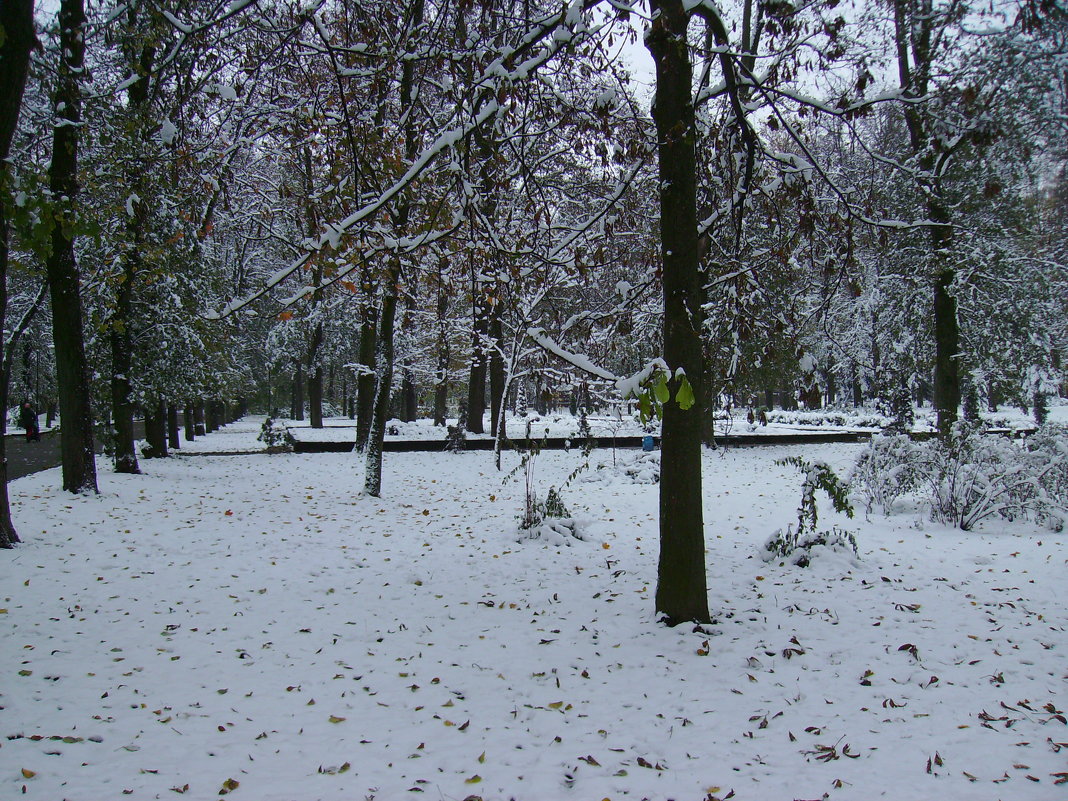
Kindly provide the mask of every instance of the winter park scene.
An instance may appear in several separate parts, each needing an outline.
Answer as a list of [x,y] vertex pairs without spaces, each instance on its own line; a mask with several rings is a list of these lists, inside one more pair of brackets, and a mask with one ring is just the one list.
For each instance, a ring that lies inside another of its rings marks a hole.
[[245,799],[252,801],[868,801],[1068,801],[1068,6],[1051,0],[0,0],[0,760],[0,800]]

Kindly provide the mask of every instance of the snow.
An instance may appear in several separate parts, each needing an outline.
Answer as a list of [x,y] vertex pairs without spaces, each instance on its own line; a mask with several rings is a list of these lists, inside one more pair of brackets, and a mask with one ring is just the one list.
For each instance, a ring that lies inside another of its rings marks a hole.
[[[269,800],[380,798],[705,798],[857,798],[1050,799],[1063,793],[1054,783],[1066,768],[1064,575],[1068,538],[1015,521],[965,533],[930,523],[919,509],[888,518],[846,520],[820,504],[821,525],[837,524],[856,533],[861,559],[829,553],[806,569],[759,561],[758,546],[794,518],[801,478],[774,459],[801,453],[844,472],[860,446],[818,445],[705,452],[704,461],[708,585],[715,622],[706,632],[657,625],[653,614],[657,545],[657,486],[631,481],[627,466],[650,455],[604,449],[563,495],[587,538],[566,548],[517,539],[523,481],[503,481],[487,452],[384,454],[384,498],[363,497],[360,460],[351,454],[194,456],[144,461],[140,477],[101,471],[99,497],[64,494],[57,469],[11,482],[13,514],[25,544],[0,556],[0,798],[217,798],[229,779],[237,798]],[[538,458],[534,480],[542,496],[581,463],[579,453],[545,452]],[[252,420],[197,439],[205,444],[251,436]],[[518,462],[506,452],[505,473]]]
[[169,119],[165,119],[162,124],[160,132],[160,138],[163,144],[167,145],[171,145],[174,141],[178,133],[178,129],[174,123]]

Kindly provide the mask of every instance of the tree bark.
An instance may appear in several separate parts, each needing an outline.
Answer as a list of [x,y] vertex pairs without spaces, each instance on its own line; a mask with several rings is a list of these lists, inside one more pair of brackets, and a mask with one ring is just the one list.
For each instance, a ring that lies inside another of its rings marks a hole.
[[356,380],[356,418],[357,422],[356,437],[356,450],[362,452],[366,449],[374,407],[375,377],[375,361],[377,329],[378,322],[374,299],[374,288],[368,271],[362,276],[365,299],[364,312],[360,330],[359,359],[360,371]]
[[198,401],[194,407],[193,412],[194,412],[195,434],[198,436],[203,436],[207,433],[205,408],[203,401]]
[[186,406],[183,411],[184,435],[185,440],[190,442],[195,441],[196,430],[195,413],[192,406]]
[[50,249],[46,264],[53,314],[53,330],[61,420],[61,444],[63,489],[73,492],[98,492],[92,427],[91,390],[82,329],[83,316],[77,264],[75,259],[73,226],[75,219],[73,208],[79,188],[77,183],[79,138],[81,129],[81,91],[79,82],[84,66],[85,18],[83,0],[62,0],[59,13],[60,49],[59,77],[55,97],[57,123],[53,131],[52,159],[49,174],[50,189],[59,206],[63,221],[56,219],[52,226]]
[[410,369],[405,365],[402,380],[402,410],[401,419],[405,422],[412,422],[416,420],[418,415],[418,410],[417,393]]
[[316,364],[312,369],[308,382],[309,416],[311,428],[323,428],[323,414],[322,410],[323,394],[323,368]]
[[161,399],[145,409],[145,428],[148,447],[145,455],[151,458],[163,458],[168,456],[166,429],[166,408],[164,403]]
[[[217,418],[217,406],[214,400],[205,403],[204,410],[205,430],[208,434],[212,433],[218,429],[219,425]],[[147,428],[147,420],[146,425]]]
[[473,290],[475,294],[473,316],[472,353],[468,387],[468,417],[467,430],[471,433],[481,434],[485,432],[484,417],[486,406],[486,355],[485,344],[489,332],[485,299],[481,297],[481,286],[473,277]]
[[299,358],[298,359],[295,368],[295,373],[293,384],[291,411],[291,419],[302,421],[304,420],[304,386],[303,365]]
[[132,283],[135,270],[135,254],[127,254],[124,260],[123,274],[116,292],[116,304],[110,323],[109,340],[111,355],[111,406],[114,440],[114,466],[117,473],[136,474],[140,472],[136,455],[134,429],[134,406],[131,401],[132,339],[130,332],[130,314],[132,302]]
[[[660,229],[663,266],[664,316],[663,328],[664,358],[672,374],[669,386],[672,398],[664,406],[661,443],[660,538],[656,609],[670,626],[689,621],[709,622],[704,554],[704,531],[701,486],[701,417],[704,375],[701,336],[700,282],[696,203],[696,169],[694,111],[692,101],[692,70],[687,41],[688,16],[681,0],[651,0],[652,23],[645,40],[656,66],[656,84],[653,114],[657,130],[660,192]],[[675,400],[679,384],[674,375],[681,367],[693,388],[695,404],[684,412]]]
[[[394,362],[394,332],[396,311],[402,273],[402,264],[399,256],[395,256],[389,266],[386,276],[375,355],[376,373],[376,385],[373,417],[367,443],[364,492],[374,498],[381,495],[382,470],[382,449],[393,378]],[[405,122],[405,156],[408,163],[414,162],[419,147],[412,114],[415,64],[410,60],[403,63],[399,91],[400,107],[408,111]],[[407,226],[412,205],[410,195],[405,195],[398,204],[394,218],[396,231],[401,234]],[[424,0],[413,0],[410,19],[413,28],[420,26],[423,20]]]
[[447,315],[448,311],[448,294],[444,285],[443,275],[444,263],[439,261],[437,280],[437,313],[438,317],[437,362],[435,373],[434,426],[446,426],[448,393],[448,371],[450,356]]
[[491,430],[496,437],[500,430],[499,425],[501,416],[504,412],[505,372],[505,365],[502,351],[503,343],[503,328],[500,313],[500,298],[495,298],[490,321],[490,335],[493,341],[489,361],[490,404],[491,408]]
[[180,436],[177,406],[172,403],[167,405],[166,416],[167,414],[167,432],[168,444],[171,449],[180,449]]
[[[35,43],[32,0],[5,0],[0,6],[0,29],[4,30],[5,40],[0,48],[0,333],[6,329],[7,294],[7,272],[9,257],[9,235],[4,198],[9,177],[6,162],[17,125],[29,63],[29,55]],[[6,428],[6,414],[9,398],[9,372],[5,371],[0,383],[0,548],[9,548],[20,541],[12,520],[7,487]]]
[[382,307],[379,316],[380,325],[378,333],[375,358],[376,368],[376,389],[373,415],[366,447],[366,460],[364,492],[373,497],[380,497],[382,481],[382,449],[391,393],[393,373],[393,343],[397,298],[397,283],[399,279],[399,263],[388,272]]

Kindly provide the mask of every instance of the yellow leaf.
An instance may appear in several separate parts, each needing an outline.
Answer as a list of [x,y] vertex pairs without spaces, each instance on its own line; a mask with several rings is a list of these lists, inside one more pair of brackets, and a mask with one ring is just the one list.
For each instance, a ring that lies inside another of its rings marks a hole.
[[342,722],[346,721],[346,718],[333,715],[331,715],[328,719],[330,723],[336,724]]
[[478,757],[478,761],[481,765],[485,762],[486,754],[485,752],[482,752],[480,756]]
[[350,762],[346,762],[338,768],[338,774],[342,774],[350,770],[351,766]]
[[240,782],[232,778],[229,778],[223,782],[222,787],[219,792],[219,795],[225,795],[234,790],[239,786]]
[[482,781],[482,777],[476,774],[465,780],[465,784],[476,784]]
[[553,702],[548,704],[548,707],[552,709],[560,709],[563,705],[564,701]]
[[30,779],[36,776],[36,772],[22,767],[21,772],[24,778]]

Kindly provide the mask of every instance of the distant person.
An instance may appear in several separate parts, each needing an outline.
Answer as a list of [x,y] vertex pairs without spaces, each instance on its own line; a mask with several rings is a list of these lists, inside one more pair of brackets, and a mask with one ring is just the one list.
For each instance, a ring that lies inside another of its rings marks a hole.
[[27,401],[22,406],[20,410],[19,421],[19,425],[24,428],[27,442],[40,440],[39,422],[37,414],[31,403]]

